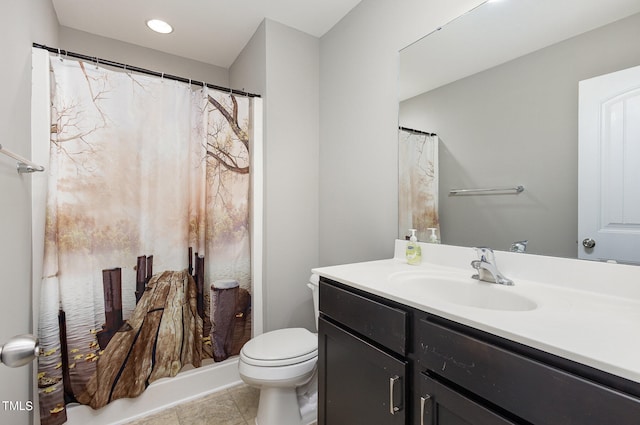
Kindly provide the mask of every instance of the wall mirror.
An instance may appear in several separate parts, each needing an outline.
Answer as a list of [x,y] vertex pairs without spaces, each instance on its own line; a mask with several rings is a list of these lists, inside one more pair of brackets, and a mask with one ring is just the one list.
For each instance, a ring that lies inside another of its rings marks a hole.
[[[640,65],[640,0],[489,0],[400,51],[400,104],[399,126],[438,135],[438,216],[442,243],[463,246],[489,246],[497,250],[509,250],[514,241],[528,240],[527,253],[576,258],[582,248],[582,235],[578,235],[579,195],[579,82]],[[525,190],[468,196],[450,196],[452,189],[503,188],[521,186]],[[631,248],[640,262],[640,242],[632,242]],[[640,234],[640,226],[634,223],[632,230]],[[585,251],[598,253],[599,246]]]

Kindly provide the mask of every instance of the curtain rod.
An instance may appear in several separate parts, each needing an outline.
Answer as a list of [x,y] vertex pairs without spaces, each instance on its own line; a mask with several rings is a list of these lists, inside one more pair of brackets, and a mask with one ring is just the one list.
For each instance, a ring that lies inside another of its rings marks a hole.
[[425,135],[430,136],[437,136],[437,134],[435,133],[431,133],[413,129],[400,126],[399,129],[402,130],[413,133]]
[[187,78],[176,76],[125,64],[105,59],[99,58],[46,46],[37,43],[33,43],[33,47],[42,49],[58,54],[62,57],[70,57],[126,70],[130,71],[154,76],[205,87],[227,92],[241,96],[261,98],[261,95],[257,94],[249,93],[239,90],[224,87],[204,82],[192,80]]

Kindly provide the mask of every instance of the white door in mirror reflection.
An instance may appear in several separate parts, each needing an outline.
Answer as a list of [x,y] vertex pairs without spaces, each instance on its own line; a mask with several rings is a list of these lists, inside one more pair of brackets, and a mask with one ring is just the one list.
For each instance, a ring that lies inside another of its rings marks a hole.
[[583,259],[602,260],[615,260],[619,262],[640,264],[640,66],[585,80],[579,83],[579,184],[578,257]]

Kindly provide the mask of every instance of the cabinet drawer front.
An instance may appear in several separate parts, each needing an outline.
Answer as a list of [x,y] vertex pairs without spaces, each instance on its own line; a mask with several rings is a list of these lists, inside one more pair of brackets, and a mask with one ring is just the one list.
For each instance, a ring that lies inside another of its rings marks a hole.
[[633,425],[640,423],[640,400],[561,370],[527,358],[423,319],[418,322],[417,336],[418,343],[416,348],[421,369],[442,377],[534,424],[550,424],[600,425],[604,424]]
[[329,317],[356,332],[382,345],[392,351],[404,356],[406,352],[406,333],[407,313],[403,311],[372,300],[322,281],[320,285],[320,310],[322,314]]

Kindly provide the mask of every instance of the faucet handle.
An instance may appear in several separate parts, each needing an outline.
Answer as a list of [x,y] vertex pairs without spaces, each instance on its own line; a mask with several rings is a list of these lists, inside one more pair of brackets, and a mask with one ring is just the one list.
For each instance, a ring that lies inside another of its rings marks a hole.
[[495,264],[495,256],[493,250],[489,247],[474,247],[477,253],[478,257],[480,261],[488,262],[494,264]]
[[524,240],[520,241],[516,241],[511,244],[510,248],[510,252],[522,253],[526,252],[528,240]]

